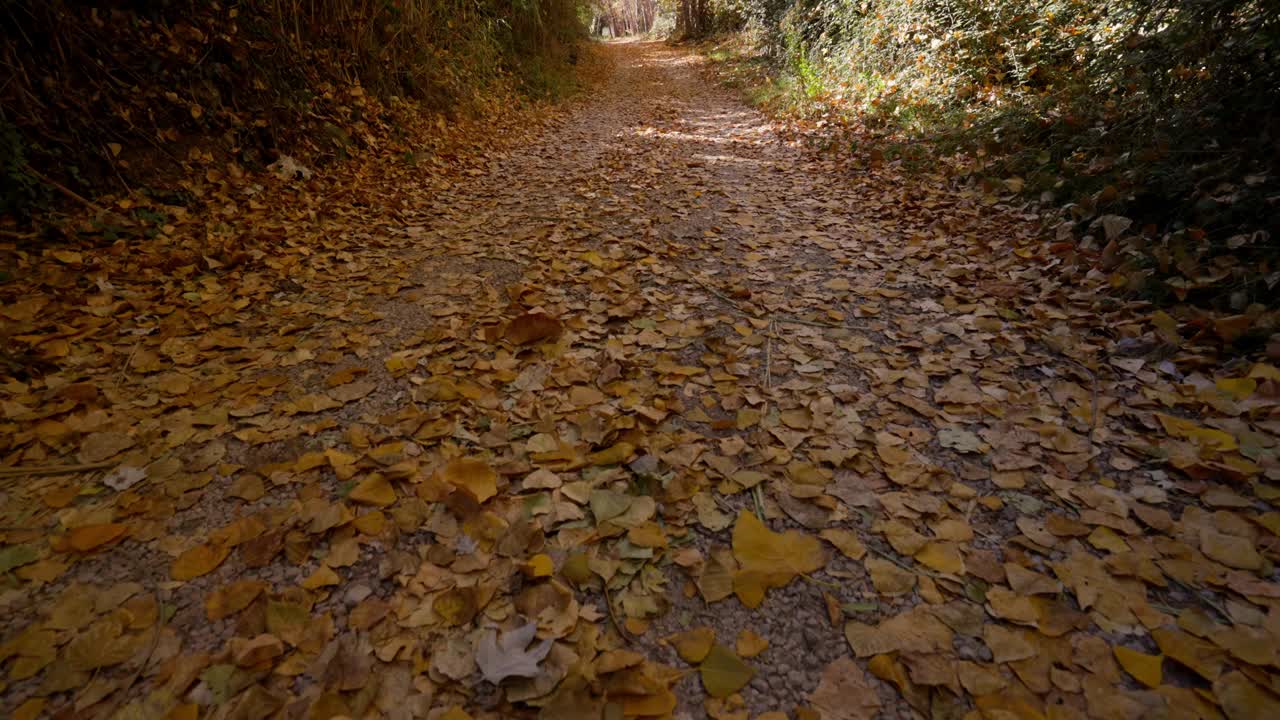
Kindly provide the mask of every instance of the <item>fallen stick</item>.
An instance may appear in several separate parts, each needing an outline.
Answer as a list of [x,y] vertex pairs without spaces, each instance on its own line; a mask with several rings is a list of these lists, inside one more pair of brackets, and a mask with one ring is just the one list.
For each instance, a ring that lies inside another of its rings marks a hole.
[[27,475],[55,475],[59,474],[83,472],[113,467],[117,463],[111,462],[94,463],[67,465],[43,466],[0,468],[0,477],[7,477]]

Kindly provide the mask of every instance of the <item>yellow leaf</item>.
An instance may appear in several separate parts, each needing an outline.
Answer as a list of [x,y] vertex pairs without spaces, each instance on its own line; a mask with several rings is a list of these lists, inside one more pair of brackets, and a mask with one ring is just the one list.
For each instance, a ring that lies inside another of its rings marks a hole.
[[746,686],[754,675],[754,670],[748,666],[733,652],[721,645],[714,645],[699,666],[699,671],[704,687],[710,696],[717,698],[725,698]]
[[44,698],[29,698],[14,710],[12,716],[13,720],[36,720],[41,714],[48,701]]
[[67,646],[65,654],[68,665],[74,670],[89,671],[122,663],[130,657],[134,650],[131,637],[122,635],[122,628],[118,621],[107,619],[95,623],[74,638]]
[[124,536],[127,530],[127,526],[119,523],[101,523],[74,528],[69,531],[66,537],[66,544],[72,550],[79,552],[89,552],[95,550]]
[[453,588],[436,596],[433,602],[433,610],[444,619],[446,624],[450,626],[458,626],[470,622],[475,616],[478,609],[474,590],[470,588]]
[[1045,716],[1035,705],[1035,698],[1011,693],[1000,692],[975,698],[974,702],[984,718],[1007,718],[1011,720],[1045,720]]
[[844,555],[854,560],[860,560],[866,555],[866,549],[856,532],[846,529],[832,528],[823,530],[819,533],[821,537],[831,543]]
[[1209,681],[1215,681],[1222,673],[1227,661],[1226,653],[1214,645],[1176,629],[1162,627],[1151,630],[1151,635],[1164,655],[1190,669]]
[[734,524],[732,544],[733,553],[742,568],[734,579],[734,591],[743,590],[749,595],[763,594],[764,590],[783,587],[797,576],[814,572],[823,567],[826,561],[825,553],[820,542],[815,538],[795,530],[779,533],[771,532],[753,513],[742,511]]
[[1097,549],[1116,554],[1127,552],[1131,550],[1129,544],[1116,532],[1104,526],[1097,526],[1087,538],[1090,544]]
[[629,716],[652,717],[668,716],[677,704],[677,699],[673,693],[668,690],[662,690],[661,692],[644,695],[622,695],[622,714]]
[[1267,379],[1275,381],[1280,381],[1280,370],[1271,365],[1263,363],[1257,363],[1250,370],[1248,377],[1258,379]]
[[373,511],[362,514],[355,519],[352,524],[358,531],[366,535],[374,536],[381,535],[386,528],[387,524],[387,515],[381,511]]
[[249,606],[268,586],[266,582],[259,580],[241,580],[230,584],[219,589],[207,597],[204,604],[208,620],[216,621],[239,612]]
[[454,706],[445,711],[442,715],[439,716],[439,720],[473,720],[472,716],[467,713],[460,707]]
[[918,577],[915,573],[909,572],[890,562],[876,557],[866,558],[865,565],[870,575],[873,585],[878,593],[888,596],[896,596],[908,593],[915,589]]
[[672,635],[668,639],[675,647],[677,652],[682,659],[690,663],[699,663],[707,656],[715,642],[715,631],[709,627],[698,627]]
[[634,452],[635,448],[631,443],[625,442],[620,442],[604,450],[589,454],[586,459],[589,464],[594,465],[607,465],[620,464],[626,462]]
[[1148,655],[1123,646],[1115,646],[1114,651],[1115,657],[1123,669],[1140,682],[1150,688],[1157,688],[1161,684],[1163,655]]
[[497,494],[496,485],[497,474],[485,461],[476,459],[455,459],[444,468],[443,477],[446,482],[465,491],[481,503]]
[[1153,324],[1157,329],[1163,338],[1168,342],[1175,345],[1181,344],[1181,338],[1178,331],[1178,321],[1163,311],[1156,311],[1151,318]]
[[385,507],[394,504],[398,498],[395,491],[386,477],[379,473],[374,473],[362,481],[349,493],[348,498],[354,502]]
[[566,559],[561,568],[561,575],[576,585],[580,585],[588,581],[591,577],[591,571],[589,565],[589,556],[584,552],[577,552],[569,555]]
[[738,635],[735,649],[740,656],[747,658],[753,657],[761,653],[769,647],[769,641],[751,630],[744,628]]
[[181,554],[174,562],[171,569],[171,574],[174,579],[182,581],[190,580],[204,575],[214,570],[226,559],[230,552],[231,548],[220,545],[210,545],[202,544],[194,547]]
[[651,548],[661,548],[667,546],[667,539],[660,525],[653,522],[648,522],[632,528],[628,532],[628,539],[634,546]]
[[174,706],[164,717],[163,720],[199,720],[199,714],[200,706],[195,703],[188,703]]
[[965,565],[956,545],[949,543],[929,542],[914,555],[915,559],[930,568],[939,572],[955,575],[965,574]]
[[1010,590],[997,586],[987,591],[985,598],[990,612],[996,617],[1023,624],[1034,625],[1040,616],[1040,611],[1037,605],[1028,597],[1020,595]]
[[548,577],[554,572],[554,564],[552,558],[544,552],[531,557],[524,567],[524,571],[528,577],[535,578]]
[[628,668],[637,666],[644,662],[645,656],[637,652],[626,650],[609,650],[598,655],[594,663],[594,669],[597,675],[610,674]]
[[332,586],[340,584],[341,579],[334,570],[327,566],[321,566],[314,572],[300,583],[301,587],[311,590]]
[[384,366],[390,374],[397,377],[408,373],[416,365],[416,360],[400,353],[396,353],[388,357],[384,362]]
[[1254,542],[1246,538],[1219,532],[1211,528],[1204,527],[1200,533],[1200,549],[1207,557],[1229,567],[1246,570],[1259,570],[1263,565],[1263,559],[1255,547]]
[[1237,449],[1238,445],[1233,435],[1223,431],[1211,428],[1198,428],[1185,434],[1186,438],[1207,449],[1223,452]]
[[1216,380],[1215,385],[1218,390],[1228,395],[1235,400],[1243,400],[1252,395],[1258,385],[1257,380],[1251,377],[1244,378],[1223,378]]
[[1213,684],[1213,691],[1229,720],[1272,720],[1280,716],[1280,698],[1252,682],[1243,672],[1234,671],[1224,675]]

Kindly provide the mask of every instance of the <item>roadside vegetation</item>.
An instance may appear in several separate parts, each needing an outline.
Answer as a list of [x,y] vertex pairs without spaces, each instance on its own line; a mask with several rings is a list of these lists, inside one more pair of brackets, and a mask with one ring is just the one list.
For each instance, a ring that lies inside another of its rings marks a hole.
[[0,11],[8,30],[0,52],[7,75],[0,84],[1,230],[27,237],[16,229],[62,200],[81,206],[98,193],[149,193],[176,204],[187,204],[180,181],[213,167],[258,170],[286,155],[305,168],[329,163],[389,142],[408,143],[402,154],[412,160],[423,131],[522,102],[561,95],[571,89],[575,44],[586,35],[579,4],[573,0],[380,0],[374,3],[351,0],[260,0],[252,2],[184,3],[155,0],[91,4],[52,0],[5,0]]
[[815,134],[828,148],[873,162],[894,162],[926,172],[943,171],[980,184],[993,197],[1011,193],[1061,210],[1062,224],[1049,230],[1062,240],[1061,258],[1081,273],[1106,272],[1112,285],[1127,296],[1165,304],[1187,301],[1257,318],[1280,284],[1275,233],[1280,214],[1276,133],[1280,126],[1280,4],[1256,0],[1095,0],[1008,1],[980,0],[735,0],[704,4],[683,0],[679,14],[683,38],[714,39],[710,55],[726,62],[732,80],[749,88],[756,101]]

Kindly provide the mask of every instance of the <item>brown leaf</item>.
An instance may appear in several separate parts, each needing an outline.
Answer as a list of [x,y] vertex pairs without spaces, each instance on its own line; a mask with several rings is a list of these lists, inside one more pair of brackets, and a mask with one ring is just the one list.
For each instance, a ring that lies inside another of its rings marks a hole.
[[859,665],[852,658],[842,657],[830,664],[823,672],[817,688],[809,695],[809,703],[822,714],[823,720],[872,720],[880,710],[880,701],[875,689]]
[[136,440],[127,434],[120,432],[95,432],[85,437],[81,444],[78,459],[83,463],[96,463],[114,456],[134,446]]
[[118,523],[104,523],[84,526],[71,529],[66,536],[66,543],[69,549],[79,552],[90,552],[124,537],[128,530],[126,525]]
[[230,554],[231,548],[223,545],[214,545],[202,544],[193,547],[180,555],[173,563],[171,569],[171,575],[175,580],[184,581],[193,579],[209,573],[218,567]]
[[210,621],[216,621],[237,613],[246,608],[269,587],[267,582],[259,580],[241,580],[229,584],[210,594],[206,599],[204,604],[207,616]]
[[452,460],[444,469],[442,475],[444,480],[450,484],[465,491],[477,501],[482,503],[497,494],[496,484],[497,474],[487,462],[479,459],[460,459]]
[[558,337],[564,329],[560,321],[542,312],[532,312],[519,316],[508,323],[505,332],[505,336],[508,341],[519,346],[527,345]]

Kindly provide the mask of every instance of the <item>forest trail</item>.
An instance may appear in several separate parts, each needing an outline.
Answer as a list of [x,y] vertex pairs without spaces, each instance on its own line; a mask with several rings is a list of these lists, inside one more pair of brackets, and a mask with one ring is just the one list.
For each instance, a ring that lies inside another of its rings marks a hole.
[[[934,717],[1133,718],[1165,710],[1196,717],[1269,717],[1278,675],[1275,493],[1276,369],[1242,364],[1215,378],[1195,356],[1096,322],[1095,299],[1057,284],[1036,217],[974,190],[949,190],[943,177],[837,164],[787,141],[758,113],[707,79],[700,58],[661,43],[606,43],[613,70],[589,96],[536,135],[454,180],[361,193],[331,192],[282,210],[248,204],[210,227],[252,228],[275,245],[234,268],[167,269],[135,257],[82,258],[96,287],[59,287],[55,257],[45,297],[0,311],[58,344],[59,371],[0,387],[7,432],[2,559],[4,716],[116,717],[502,718],[696,717],[887,718]],[[513,632],[533,621],[538,641]]]

